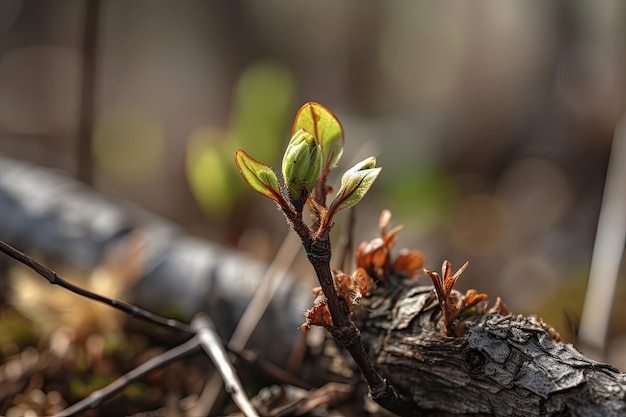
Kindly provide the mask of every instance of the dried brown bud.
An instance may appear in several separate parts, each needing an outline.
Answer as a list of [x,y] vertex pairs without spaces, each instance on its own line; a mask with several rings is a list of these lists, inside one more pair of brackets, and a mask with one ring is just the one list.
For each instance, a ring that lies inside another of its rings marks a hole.
[[302,329],[305,333],[309,331],[311,325],[323,326],[329,329],[333,327],[333,323],[331,315],[327,305],[327,299],[322,295],[318,295],[314,301],[312,308],[306,311],[305,315],[306,323],[302,325]]
[[418,251],[412,251],[404,248],[396,258],[392,269],[394,274],[405,276],[410,278],[418,276],[422,272],[422,268],[424,263],[424,255]]
[[357,267],[362,268],[366,271],[368,275],[383,282],[387,282],[389,277],[390,267],[389,248],[385,243],[382,238],[377,238],[369,242],[364,242],[359,245],[356,251],[356,261]]

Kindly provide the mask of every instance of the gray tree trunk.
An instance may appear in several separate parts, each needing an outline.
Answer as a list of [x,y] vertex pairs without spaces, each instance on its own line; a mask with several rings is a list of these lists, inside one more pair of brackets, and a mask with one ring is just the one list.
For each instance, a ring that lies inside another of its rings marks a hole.
[[579,353],[572,345],[560,343],[555,331],[535,318],[509,315],[476,310],[459,323],[460,337],[446,337],[440,323],[441,313],[432,286],[397,286],[394,288],[379,288],[372,297],[363,300],[363,308],[355,317],[371,358],[375,359],[377,368],[400,393],[410,398],[431,416],[456,415],[523,416],[573,416],[588,417],[626,416],[626,375],[608,365],[596,362]]

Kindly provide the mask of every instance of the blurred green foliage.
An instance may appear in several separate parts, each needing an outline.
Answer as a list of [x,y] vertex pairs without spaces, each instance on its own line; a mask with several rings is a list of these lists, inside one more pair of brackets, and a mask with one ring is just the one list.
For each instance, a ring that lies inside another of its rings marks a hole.
[[233,96],[233,105],[232,116],[227,131],[216,128],[201,128],[192,133],[187,148],[186,172],[189,185],[199,205],[209,216],[226,217],[242,198],[247,187],[240,180],[237,170],[232,162],[232,155],[235,149],[244,148],[261,161],[276,161],[283,146],[285,135],[288,130],[295,99],[295,85],[291,72],[285,67],[272,61],[262,61],[252,65],[244,71],[237,83]]
[[388,206],[393,208],[394,214],[403,219],[411,222],[409,226],[412,232],[417,235],[424,235],[442,226],[448,219],[456,197],[457,191],[455,182],[440,164],[422,161],[421,163],[403,162],[404,155],[410,158],[411,154],[400,154],[394,155],[394,163],[383,164],[385,173],[381,178],[385,183],[381,188]]

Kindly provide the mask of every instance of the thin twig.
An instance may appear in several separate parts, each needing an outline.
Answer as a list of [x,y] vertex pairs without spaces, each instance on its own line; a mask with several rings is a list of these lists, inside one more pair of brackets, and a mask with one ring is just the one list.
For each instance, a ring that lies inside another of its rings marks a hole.
[[[259,290],[254,295],[238,323],[227,345],[227,349],[235,354],[240,355],[261,318],[269,305],[299,250],[298,237],[289,231],[272,262],[267,268],[259,285]],[[222,391],[222,381],[218,374],[214,373],[209,379],[194,410],[198,414],[206,414],[206,410],[213,407]]]
[[96,407],[102,403],[102,401],[112,396],[122,390],[129,384],[141,378],[154,370],[159,368],[175,360],[185,356],[198,349],[201,343],[200,337],[196,336],[186,342],[171,349],[147,361],[114,381],[108,385],[98,390],[93,392],[86,398],[58,413],[55,417],[65,417],[77,414],[87,409]]
[[609,324],[615,289],[624,248],[626,233],[626,187],[624,181],[626,177],[626,114],[618,124],[615,130],[606,176],[604,193],[597,228],[596,238],[593,249],[589,281],[580,323],[578,338],[584,348],[594,351],[595,356],[601,359],[604,354],[607,330]]
[[136,368],[105,387],[92,393],[86,398],[58,414],[58,417],[73,415],[86,409],[96,407],[105,399],[122,390],[125,386],[141,377],[154,369],[182,356],[202,345],[211,358],[223,379],[227,390],[232,396],[234,401],[245,415],[249,417],[258,415],[248,399],[229,359],[225,348],[216,332],[212,322],[207,315],[199,315],[193,319],[191,326],[175,320],[162,317],[128,303],[108,298],[73,285],[61,278],[56,272],[34,260],[29,256],[0,240],[0,251],[30,268],[53,284],[58,285],[76,294],[111,306],[135,317],[169,328],[198,335],[188,341],[152,359]]
[[235,352],[239,352],[244,349],[259,321],[265,312],[294,260],[299,250],[298,239],[293,233],[288,233],[278,251],[272,262],[266,270],[262,279],[259,285],[259,291],[257,291],[248,305],[237,325],[235,330],[228,343],[228,349]]
[[121,301],[112,299],[89,291],[76,286],[62,279],[56,272],[41,264],[29,256],[0,240],[0,251],[25,265],[33,270],[54,285],[58,285],[74,293],[82,296],[108,305],[124,312],[134,317],[168,328],[191,334],[195,333],[189,325],[176,320],[163,317],[131,304]]
[[199,314],[191,321],[192,328],[196,330],[202,346],[214,363],[218,371],[223,378],[226,390],[232,397],[234,402],[247,417],[254,417],[258,415],[247,396],[228,357],[225,347],[215,331],[214,326],[209,317],[203,314]]
[[87,0],[85,4],[85,14],[83,28],[82,63],[82,72],[80,106],[77,151],[77,178],[90,186],[93,182],[93,159],[91,149],[91,139],[94,122],[94,114],[98,60],[98,39],[100,24],[100,0]]

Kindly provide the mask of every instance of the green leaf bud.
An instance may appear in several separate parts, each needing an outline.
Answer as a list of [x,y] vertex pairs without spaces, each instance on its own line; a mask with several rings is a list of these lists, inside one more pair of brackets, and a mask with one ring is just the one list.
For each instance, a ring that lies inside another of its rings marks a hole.
[[311,193],[320,175],[323,161],[322,151],[315,137],[303,129],[299,129],[292,137],[288,145],[282,160],[282,172],[286,187],[292,204],[297,212],[301,212],[305,202]]
[[380,173],[381,168],[376,168],[376,160],[373,156],[358,163],[343,174],[341,181],[341,186],[330,207],[329,211],[333,212],[337,212],[351,207],[358,203],[365,195]]
[[343,152],[344,138],[342,125],[337,118],[329,109],[318,103],[312,102],[308,102],[300,108],[296,115],[295,121],[293,126],[292,133],[300,129],[304,129],[314,135],[320,146],[322,151],[324,163],[323,167],[326,175],[336,166]]
[[254,190],[274,200],[280,204],[283,200],[276,175],[273,170],[264,164],[253,159],[244,151],[240,149],[235,152],[235,162],[242,176]]

